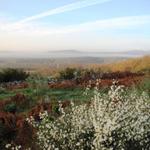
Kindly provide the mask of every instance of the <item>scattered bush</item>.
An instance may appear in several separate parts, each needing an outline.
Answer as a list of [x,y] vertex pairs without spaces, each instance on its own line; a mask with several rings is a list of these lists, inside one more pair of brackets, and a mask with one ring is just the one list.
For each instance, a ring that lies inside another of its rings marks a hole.
[[78,78],[76,77],[80,76],[80,70],[75,68],[66,68],[65,70],[61,71],[60,71],[59,75],[60,73],[60,78],[63,79],[68,80]]
[[1,72],[0,73],[0,82],[8,82],[19,81],[23,81],[30,75],[28,74],[22,70],[20,69],[5,69]]

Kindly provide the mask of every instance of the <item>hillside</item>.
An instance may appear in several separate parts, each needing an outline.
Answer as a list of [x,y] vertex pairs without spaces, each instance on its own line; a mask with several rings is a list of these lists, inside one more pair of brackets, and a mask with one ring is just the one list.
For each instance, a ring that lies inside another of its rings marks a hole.
[[114,71],[125,71],[138,72],[147,71],[145,72],[150,72],[150,55],[149,55],[147,56],[146,56],[138,58],[134,58],[126,60],[120,62],[114,63],[108,65],[104,65],[103,67],[107,67],[109,70]]

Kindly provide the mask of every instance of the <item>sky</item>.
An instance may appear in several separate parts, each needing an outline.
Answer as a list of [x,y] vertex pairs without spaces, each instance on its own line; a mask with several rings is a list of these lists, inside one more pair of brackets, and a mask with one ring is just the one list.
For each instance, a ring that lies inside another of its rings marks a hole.
[[41,51],[68,50],[95,51],[108,51],[143,50],[150,50],[150,4],[150,0],[0,0],[0,52],[14,51],[21,52]]

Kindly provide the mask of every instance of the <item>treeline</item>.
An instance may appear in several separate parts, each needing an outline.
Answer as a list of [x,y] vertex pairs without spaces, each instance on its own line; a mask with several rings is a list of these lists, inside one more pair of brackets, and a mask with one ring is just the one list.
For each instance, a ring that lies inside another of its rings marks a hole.
[[7,82],[19,81],[23,81],[30,75],[21,69],[13,69],[7,68],[9,69],[4,69],[0,71],[0,83]]

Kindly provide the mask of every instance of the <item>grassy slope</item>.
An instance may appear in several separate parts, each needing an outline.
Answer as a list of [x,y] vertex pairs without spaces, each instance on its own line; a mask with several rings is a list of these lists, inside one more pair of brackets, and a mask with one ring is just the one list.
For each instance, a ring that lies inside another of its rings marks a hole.
[[130,71],[134,72],[149,71],[150,73],[150,56],[144,56],[146,57],[138,58],[130,59],[120,62],[104,66],[107,67],[112,71]]

